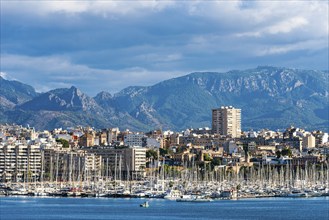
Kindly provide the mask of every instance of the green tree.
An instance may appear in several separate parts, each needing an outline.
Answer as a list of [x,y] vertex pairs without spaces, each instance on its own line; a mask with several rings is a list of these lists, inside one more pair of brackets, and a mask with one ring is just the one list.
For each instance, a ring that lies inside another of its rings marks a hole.
[[45,174],[44,172],[44,177],[46,180],[50,180],[50,174],[51,173],[47,172]]
[[217,166],[221,165],[222,161],[220,158],[213,158],[211,161],[211,166],[213,170],[215,166]]
[[170,166],[166,164],[165,164],[161,167],[163,168],[165,173],[169,173],[170,169]]
[[161,148],[159,148],[159,152],[161,156],[164,156],[169,153],[167,149]]
[[148,159],[152,158],[156,160],[158,159],[158,155],[157,151],[151,149],[147,151],[146,152],[146,158]]
[[61,139],[56,139],[56,142],[58,142],[62,144],[63,148],[69,148],[69,142],[67,140],[60,138]]
[[286,148],[282,150],[281,153],[283,156],[287,156],[292,157],[292,152],[290,148]]
[[212,159],[209,154],[205,154],[203,155],[204,159],[203,157],[204,161],[212,161]]

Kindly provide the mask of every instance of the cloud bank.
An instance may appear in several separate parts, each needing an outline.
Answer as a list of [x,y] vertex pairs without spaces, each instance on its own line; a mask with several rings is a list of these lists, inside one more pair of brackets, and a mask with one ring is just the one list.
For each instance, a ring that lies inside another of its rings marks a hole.
[[92,96],[101,90],[116,92],[129,85],[151,85],[160,81],[196,71],[222,71],[254,67],[260,65],[270,65],[312,69],[328,69],[328,1],[323,1],[1,1],[1,71],[9,77],[17,79],[35,86],[40,91],[46,91],[53,88],[75,85]]

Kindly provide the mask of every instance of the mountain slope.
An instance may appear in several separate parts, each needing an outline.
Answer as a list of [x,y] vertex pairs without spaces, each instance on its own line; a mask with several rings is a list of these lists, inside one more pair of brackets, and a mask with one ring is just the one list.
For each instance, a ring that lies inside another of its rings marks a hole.
[[5,112],[15,108],[16,104],[20,104],[30,100],[39,95],[32,86],[27,85],[17,81],[13,81],[7,80],[0,76],[0,123],[4,123],[10,121],[10,115],[5,114]]
[[242,130],[266,128],[275,129],[289,127],[291,124],[308,129],[320,129],[328,131],[328,105],[329,91],[328,72],[271,67],[259,67],[254,69],[239,71],[231,71],[224,73],[195,73],[161,82],[152,86],[144,87],[129,87],[113,95],[102,91],[93,98],[89,97],[74,87],[67,89],[56,89],[40,95],[22,104],[15,104],[13,110],[1,110],[0,114],[4,115],[4,121],[23,124],[28,123],[37,127],[50,129],[61,126],[88,125],[100,128],[117,126],[122,129],[145,130],[158,128],[180,130],[190,127],[196,127],[211,126],[211,109],[226,105],[230,105],[242,109]]
[[181,77],[165,81],[150,87],[132,87],[115,95],[112,101],[117,106],[135,114],[141,104],[152,106],[153,110],[148,113],[152,115],[166,128],[183,129],[188,127],[211,126],[211,109],[219,107],[223,105],[232,105],[242,109],[242,125],[244,129],[254,128],[255,129],[267,127],[272,129],[283,128],[292,124],[303,127],[312,128],[323,128],[328,122],[328,73],[319,71],[299,70],[283,68],[267,67],[259,67],[255,69],[242,71],[232,71],[225,73],[194,73]]
[[38,94],[33,87],[22,83],[17,81],[13,81],[7,80],[0,76],[0,97],[1,103],[0,101],[0,106],[4,108],[13,108],[15,105],[23,103],[32,99],[37,96],[38,96]]
[[[9,119],[8,121],[20,124],[29,124],[34,126],[39,129],[52,129],[58,127],[67,127],[80,125],[85,126],[90,126],[102,128],[124,125],[126,128],[135,129],[147,129],[147,125],[142,123],[130,116],[127,112],[121,111],[116,112],[116,111],[108,105],[106,109],[101,106],[101,101],[110,101],[107,99],[112,97],[108,94],[102,93],[95,97],[95,99],[88,96],[75,87],[73,85],[70,89],[65,88],[52,90],[42,94],[35,98],[20,105],[16,105],[14,110],[5,112]],[[100,104],[97,103],[99,100]]]
[[102,111],[102,110],[93,99],[89,97],[83,93],[78,89],[73,86],[69,89],[56,89],[42,94],[34,99],[27,102],[19,106],[20,109],[27,110],[38,110],[61,111]]
[[108,125],[108,121],[101,119],[104,111],[94,100],[83,93],[77,88],[72,86],[70,89],[56,89],[42,94],[35,98],[20,105],[17,105],[13,111],[7,112],[13,122],[18,123],[30,124],[38,128],[50,129],[56,127],[64,127],[80,125],[90,125],[97,124],[103,126]]

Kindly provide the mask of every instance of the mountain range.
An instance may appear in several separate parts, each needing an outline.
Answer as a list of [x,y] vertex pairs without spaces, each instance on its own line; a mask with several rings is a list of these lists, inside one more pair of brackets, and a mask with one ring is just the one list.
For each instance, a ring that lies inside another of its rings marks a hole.
[[281,129],[292,125],[310,130],[329,130],[329,112],[328,103],[329,93],[328,71],[291,69],[280,67],[261,66],[254,69],[242,70],[234,70],[223,73],[213,72],[198,72],[164,81],[151,86],[132,86],[112,95],[108,92],[102,91],[94,97],[90,97],[75,87],[55,89],[44,93],[37,93],[33,87],[17,81],[11,81],[0,77],[0,123],[13,123],[33,126],[39,129],[52,129],[56,127],[67,127],[79,125],[85,126],[89,125],[98,128],[117,127],[124,129],[147,131],[160,128],[162,129],[183,130],[187,128],[211,127],[211,110],[224,105],[242,109],[242,130],[267,128],[272,129]]

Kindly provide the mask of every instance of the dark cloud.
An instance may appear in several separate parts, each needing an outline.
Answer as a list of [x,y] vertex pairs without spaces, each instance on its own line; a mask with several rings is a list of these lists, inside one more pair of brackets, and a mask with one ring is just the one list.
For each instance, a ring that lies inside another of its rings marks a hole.
[[108,1],[18,2],[1,2],[1,71],[14,78],[32,84],[40,90],[45,90],[61,86],[76,85],[89,94],[94,94],[101,89],[114,92],[130,85],[149,85],[165,79],[196,71],[214,71],[249,68],[261,65],[270,65],[312,69],[328,69],[328,3],[324,1],[251,1],[234,1],[230,2],[220,1],[192,2],[151,1],[134,1],[128,6],[125,1]]

